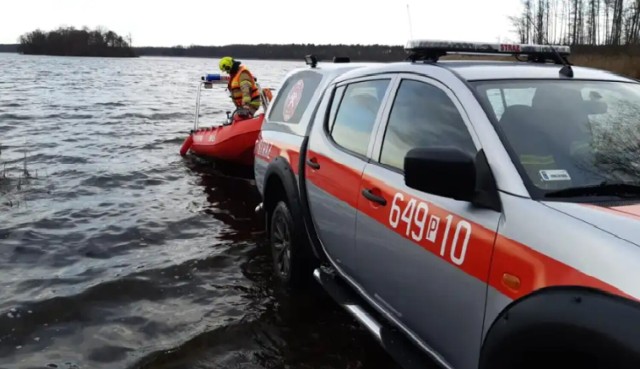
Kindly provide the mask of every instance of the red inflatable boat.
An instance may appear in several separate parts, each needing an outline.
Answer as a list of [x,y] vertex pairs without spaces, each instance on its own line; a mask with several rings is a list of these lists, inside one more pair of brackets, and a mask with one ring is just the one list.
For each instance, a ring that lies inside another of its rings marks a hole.
[[235,118],[230,125],[225,125],[203,128],[199,128],[192,132],[185,140],[180,150],[180,155],[184,156],[190,151],[195,155],[205,157],[231,162],[236,164],[249,166],[253,164],[254,155],[253,154],[254,146],[261,128],[264,117],[264,114],[260,114],[252,118],[248,119]]
[[[252,117],[242,116],[237,109],[232,115],[228,111],[226,122],[222,125],[202,128],[198,126],[200,101],[200,94],[202,86],[209,90],[215,84],[227,83],[228,77],[217,74],[209,74],[203,77],[199,85],[197,97],[195,124],[189,135],[184,141],[180,149],[180,155],[185,156],[188,152],[198,156],[245,166],[252,166],[254,161],[254,147],[261,129],[265,113],[261,112]],[[258,85],[261,94],[262,108],[265,112],[272,98],[272,89],[263,89]]]

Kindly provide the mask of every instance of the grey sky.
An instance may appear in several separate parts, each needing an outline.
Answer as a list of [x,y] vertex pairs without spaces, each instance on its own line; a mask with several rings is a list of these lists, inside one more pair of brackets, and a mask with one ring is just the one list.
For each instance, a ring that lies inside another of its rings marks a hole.
[[4,0],[0,17],[0,43],[16,43],[20,35],[38,28],[47,31],[62,25],[73,26],[77,28],[103,26],[123,36],[131,33],[134,46],[217,45],[236,43],[284,43],[405,44],[410,35],[407,8],[409,3],[414,38],[444,39],[462,41],[506,41],[516,39],[507,16],[518,14],[521,8],[520,0],[326,0],[319,1],[267,0],[224,1],[206,0],[151,0],[28,0],[12,1]]

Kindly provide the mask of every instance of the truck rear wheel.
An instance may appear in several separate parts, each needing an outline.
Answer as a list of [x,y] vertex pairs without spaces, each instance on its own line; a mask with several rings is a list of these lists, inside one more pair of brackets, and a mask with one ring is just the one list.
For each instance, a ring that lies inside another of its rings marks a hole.
[[276,205],[270,217],[271,221],[270,228],[270,237],[269,241],[273,262],[274,271],[277,278],[288,288],[296,289],[305,286],[311,278],[312,272],[305,246],[306,245],[301,220],[293,219],[290,209],[285,201],[279,201]]

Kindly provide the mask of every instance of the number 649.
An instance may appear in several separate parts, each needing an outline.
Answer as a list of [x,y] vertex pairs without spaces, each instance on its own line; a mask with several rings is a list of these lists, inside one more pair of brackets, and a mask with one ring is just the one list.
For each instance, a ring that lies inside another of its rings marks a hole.
[[[403,193],[395,193],[389,215],[389,224],[393,229],[397,229],[401,221],[406,223],[405,236],[410,237],[417,242],[421,242],[426,239],[434,243],[440,231],[439,229],[440,219],[432,213],[429,224],[435,226],[427,228],[427,221],[429,218],[429,207],[427,203],[410,198],[403,210],[399,204],[405,201]],[[457,221],[454,233],[449,246],[449,257],[454,264],[460,265],[464,262],[471,233],[471,224],[463,219]],[[453,215],[448,215],[444,218],[447,220],[441,243],[440,252],[440,256],[444,257],[447,248],[453,220]],[[429,234],[424,234],[426,229]],[[464,236],[460,237],[463,230]]]

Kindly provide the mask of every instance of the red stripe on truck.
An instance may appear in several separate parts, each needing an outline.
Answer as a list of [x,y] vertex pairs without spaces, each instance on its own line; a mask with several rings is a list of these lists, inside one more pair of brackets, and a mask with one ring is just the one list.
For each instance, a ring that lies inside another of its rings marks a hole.
[[[318,171],[306,166],[306,174],[307,180],[331,195],[341,200],[374,219],[382,225],[467,274],[488,284],[511,299],[517,299],[544,287],[557,286],[582,286],[595,288],[631,299],[636,298],[601,280],[539,252],[524,244],[496,233],[492,230],[424,200],[410,195],[375,178],[365,176],[342,164],[315,152],[309,152],[307,157],[315,157],[320,167]],[[377,188],[387,201],[387,206],[381,206],[369,201],[360,194],[365,185],[369,188]],[[288,158],[298,158],[298,150],[278,143],[269,158],[285,153]],[[508,279],[505,275],[519,277],[519,289],[513,289],[513,283],[505,283]],[[435,216],[440,221],[436,232],[429,228],[431,216]],[[408,208],[413,208],[414,216],[407,216]]]

